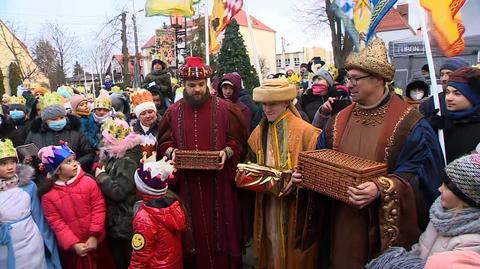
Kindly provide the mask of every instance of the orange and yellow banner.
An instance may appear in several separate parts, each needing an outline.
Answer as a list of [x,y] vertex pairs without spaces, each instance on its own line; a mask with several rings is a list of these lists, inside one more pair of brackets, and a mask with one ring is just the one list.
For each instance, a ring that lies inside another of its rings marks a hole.
[[430,12],[433,25],[432,31],[435,39],[439,47],[446,56],[451,57],[458,55],[463,52],[465,45],[463,37],[465,30],[461,18],[460,10],[467,0],[445,0],[441,1],[435,0],[420,0],[421,5],[428,11]]
[[220,42],[224,31],[227,26],[231,20],[242,8],[243,4],[243,0],[214,0],[212,11],[210,18],[210,28],[209,32],[210,40],[210,53],[216,53],[220,48]]

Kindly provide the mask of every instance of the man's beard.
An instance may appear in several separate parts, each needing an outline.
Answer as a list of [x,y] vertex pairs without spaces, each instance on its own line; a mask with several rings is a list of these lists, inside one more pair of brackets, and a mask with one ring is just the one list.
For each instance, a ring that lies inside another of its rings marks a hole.
[[188,94],[186,90],[183,91],[183,97],[187,103],[188,104],[192,107],[197,108],[199,107],[209,99],[211,95],[210,94],[209,90],[207,88],[207,90],[199,100],[195,99],[193,96]]

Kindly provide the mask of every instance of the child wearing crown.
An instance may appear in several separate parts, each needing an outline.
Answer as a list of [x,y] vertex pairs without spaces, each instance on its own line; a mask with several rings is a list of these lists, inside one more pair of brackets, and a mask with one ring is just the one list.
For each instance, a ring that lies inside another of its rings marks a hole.
[[41,149],[38,155],[48,175],[47,182],[50,188],[42,197],[42,206],[46,217],[56,236],[60,249],[60,254],[63,268],[75,268],[82,269],[97,268],[96,252],[99,243],[105,239],[105,203],[100,190],[95,181],[82,170],[79,163],[75,158],[75,154],[67,145],[63,144],[59,146],[48,146]]
[[136,193],[134,178],[134,174],[140,163],[142,157],[142,153],[140,148],[141,140],[140,136],[132,131],[126,121],[118,119],[108,119],[102,126],[102,143],[104,147],[100,153],[103,164],[102,168],[96,168],[95,176],[100,187],[106,199],[107,209],[107,239],[115,261],[117,268],[127,268],[130,262],[133,214],[133,206],[138,199]]
[[[186,226],[186,217],[183,209],[175,194],[168,190],[168,186],[167,179],[171,176],[174,169],[170,160],[168,163],[165,158],[157,162],[144,159],[135,173],[135,182],[138,192],[142,197],[142,201],[136,204],[140,204],[133,221],[133,232],[132,243],[133,253],[129,269],[142,268],[177,269],[183,268],[182,255],[182,247],[181,234]],[[150,159],[155,161],[156,155],[154,151]]]
[[34,174],[34,169],[28,166],[17,164],[17,157],[15,149],[11,140],[3,139],[0,142],[0,268],[14,269],[29,268],[61,268],[60,261],[54,236],[46,222],[38,198],[36,185],[31,180]]

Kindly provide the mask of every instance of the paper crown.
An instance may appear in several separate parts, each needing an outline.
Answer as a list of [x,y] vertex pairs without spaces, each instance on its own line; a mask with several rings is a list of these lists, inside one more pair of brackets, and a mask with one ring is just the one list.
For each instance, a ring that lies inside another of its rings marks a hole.
[[124,91],[118,86],[113,86],[112,88],[111,86],[110,92],[115,93],[120,93]]
[[64,105],[63,99],[61,95],[56,92],[48,92],[39,98],[40,109],[43,110],[47,107],[54,105],[59,105],[63,107]]
[[60,94],[62,97],[66,98],[70,98],[73,94],[74,93],[73,88],[69,87],[71,86],[61,85],[63,86],[58,87],[56,92]]
[[168,179],[172,174],[174,170],[172,163],[165,158],[161,160],[154,162],[143,159],[139,167],[136,171],[135,176],[135,182],[139,190],[144,193],[151,195],[162,196],[167,192],[168,186]]
[[41,148],[39,152],[38,151],[38,156],[49,175],[50,176],[54,175],[57,170],[64,160],[75,153],[64,143],[60,143],[62,144],[58,146],[49,146]]
[[105,131],[111,135],[114,138],[121,140],[125,139],[126,136],[131,132],[130,128],[126,122],[118,118],[114,119],[108,118],[102,125],[102,132]]
[[50,92],[51,91],[47,88],[42,86],[34,86],[36,87],[32,87],[31,92],[32,90],[33,95],[36,96],[43,95]]
[[294,73],[289,77],[287,79],[289,83],[294,85],[299,86],[301,82],[301,80],[300,76],[295,73]]
[[359,69],[364,71],[370,74],[383,78],[387,82],[392,81],[395,73],[395,66],[388,62],[387,51],[384,43],[382,39],[378,38],[368,43],[368,46],[358,53],[352,53],[348,56],[345,65],[346,70],[355,69]]
[[201,79],[206,79],[212,76],[213,72],[213,71],[210,66],[204,64],[203,59],[200,57],[191,56],[186,58],[186,61],[184,65],[180,67],[178,71],[181,78],[186,79],[194,80]]
[[323,67],[315,72],[315,75],[317,75],[321,77],[327,81],[330,86],[333,86],[335,82],[335,81],[338,77],[339,74],[338,69],[333,66],[329,65],[324,65]]
[[139,117],[141,113],[145,111],[150,109],[151,110],[156,111],[156,107],[154,102],[153,101],[153,97],[151,93],[147,90],[144,89],[140,89],[135,91],[130,95],[131,102],[133,109],[133,110],[137,117]]
[[6,101],[6,105],[21,105],[25,106],[26,104],[26,99],[22,96],[10,96]]
[[99,95],[95,100],[94,105],[94,109],[102,108],[110,110],[112,110],[112,101],[110,97],[106,91],[105,90],[101,90]]
[[17,156],[15,148],[11,140],[9,139],[0,139],[0,159],[11,158],[17,158]]

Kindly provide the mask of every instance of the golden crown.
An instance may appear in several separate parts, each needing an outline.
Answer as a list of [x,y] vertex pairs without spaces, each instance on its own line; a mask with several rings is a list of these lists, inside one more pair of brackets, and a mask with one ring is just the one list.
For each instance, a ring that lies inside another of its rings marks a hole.
[[56,105],[61,105],[63,108],[63,99],[61,95],[56,92],[48,92],[41,96],[39,100],[40,105],[40,109],[43,110],[47,107],[49,106]]
[[95,99],[94,106],[95,109],[100,108],[104,108],[110,110],[112,109],[112,102],[109,96],[99,96],[99,97]]
[[124,91],[118,86],[114,86],[112,87],[111,87],[110,91],[113,93],[120,93]]
[[322,67],[331,75],[333,80],[335,81],[338,77],[339,73],[338,69],[334,66],[333,65],[330,65]]
[[11,158],[17,158],[17,156],[15,148],[11,140],[9,139],[1,139],[0,142],[0,159]]
[[130,99],[133,106],[136,106],[142,103],[147,102],[153,102],[153,97],[150,91],[143,89],[142,89],[134,91],[130,96]]
[[13,104],[21,105],[25,106],[26,102],[26,99],[22,96],[12,96],[7,99],[7,105],[15,105]]
[[120,140],[123,140],[131,131],[129,127],[125,127],[121,125],[122,124],[117,121],[122,121],[119,119],[107,119],[102,125],[102,130],[107,132],[113,137]]

